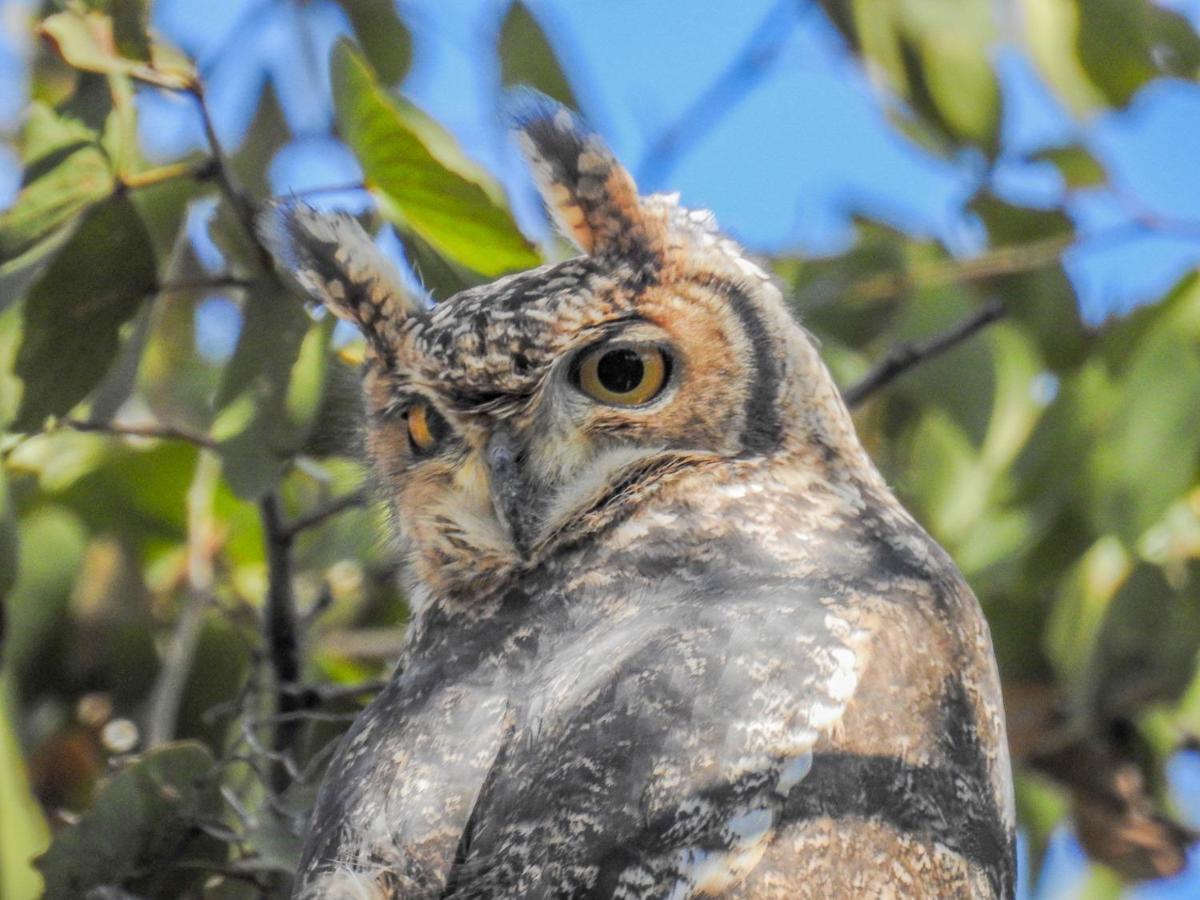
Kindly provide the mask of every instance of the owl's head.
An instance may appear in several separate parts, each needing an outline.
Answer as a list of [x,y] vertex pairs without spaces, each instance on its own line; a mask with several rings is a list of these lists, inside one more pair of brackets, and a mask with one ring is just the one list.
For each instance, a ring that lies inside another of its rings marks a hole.
[[571,113],[544,101],[527,101],[517,118],[517,132],[548,208],[582,255],[463,292],[431,308],[405,289],[360,226],[351,217],[323,215],[294,202],[276,208],[264,232],[276,255],[310,293],[364,332],[368,350],[364,378],[368,406],[370,455],[394,505],[398,529],[412,554],[416,575],[436,593],[477,589],[482,580],[535,562],[565,540],[578,541],[648,502],[661,484],[701,468],[743,468],[806,455],[825,460],[843,448],[857,448],[842,404],[806,333],[790,318],[779,290],[736,244],[718,233],[711,214],[684,210],[673,195],[639,195],[633,180],[598,137],[584,129]]

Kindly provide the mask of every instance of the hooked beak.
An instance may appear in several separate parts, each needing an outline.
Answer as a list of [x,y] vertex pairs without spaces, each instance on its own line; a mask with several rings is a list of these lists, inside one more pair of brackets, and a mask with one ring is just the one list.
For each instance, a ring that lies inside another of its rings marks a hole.
[[528,555],[533,502],[525,489],[520,464],[521,454],[517,441],[508,429],[499,426],[489,439],[485,451],[486,462],[489,472],[491,501],[498,520],[508,533],[514,546],[523,559]]

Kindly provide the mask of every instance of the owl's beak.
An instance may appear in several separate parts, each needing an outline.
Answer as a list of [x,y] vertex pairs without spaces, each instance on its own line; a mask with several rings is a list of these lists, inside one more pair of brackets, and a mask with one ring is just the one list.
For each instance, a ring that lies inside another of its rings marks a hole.
[[508,533],[514,547],[523,559],[528,555],[529,543],[532,532],[532,505],[524,488],[520,463],[522,455],[518,442],[513,434],[506,427],[498,426],[489,439],[485,451],[486,463],[489,471],[491,500],[498,520]]

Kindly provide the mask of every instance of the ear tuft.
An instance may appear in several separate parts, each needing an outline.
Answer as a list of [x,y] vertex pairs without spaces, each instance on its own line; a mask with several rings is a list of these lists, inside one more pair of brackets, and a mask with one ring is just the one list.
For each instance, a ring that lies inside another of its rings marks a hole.
[[273,201],[258,218],[257,226],[260,236],[283,270],[290,274],[309,295],[323,304],[339,317],[357,325],[373,344],[382,343],[390,327],[423,308],[419,298],[404,286],[400,274],[379,249],[357,219],[346,213],[323,213],[297,199]]
[[563,233],[588,254],[633,257],[643,256],[652,249],[650,222],[645,215],[634,181],[598,135],[590,131],[574,113],[534,90],[524,89],[513,93],[510,105],[510,116],[523,148],[532,166],[534,177],[543,198]]

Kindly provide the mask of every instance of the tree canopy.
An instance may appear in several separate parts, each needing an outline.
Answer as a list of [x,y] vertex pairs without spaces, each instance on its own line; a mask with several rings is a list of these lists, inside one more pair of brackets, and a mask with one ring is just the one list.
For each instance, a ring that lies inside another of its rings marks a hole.
[[[0,896],[76,897],[283,896],[296,862],[300,831],[332,742],[377,688],[402,639],[407,612],[385,510],[374,498],[360,456],[357,368],[362,348],[276,273],[252,223],[270,192],[266,170],[290,131],[269,86],[240,145],[223,147],[211,120],[204,73],[147,27],[148,0],[49,2],[37,17],[30,100],[14,145],[22,168],[20,191],[0,217],[0,637]],[[1066,211],[1006,200],[991,177],[1005,152],[994,47],[1011,40],[1081,125],[1079,139],[1036,154],[1071,193],[1112,186],[1102,161],[1086,139],[1089,116],[1128,106],[1151,81],[1200,75],[1200,37],[1183,16],[1149,0],[1022,0],[1016,33],[1005,35],[990,0],[821,0],[819,6],[870,75],[893,125],[926,154],[977,158],[980,177],[968,204],[985,244],[972,256],[862,217],[847,251],[819,259],[783,253],[767,260],[845,391],[867,448],[922,524],[950,551],[985,606],[1003,675],[1022,826],[1035,867],[1053,829],[1067,820],[1095,863],[1088,896],[1120,895],[1126,882],[1175,874],[1192,840],[1164,768],[1200,742],[1200,275],[1193,271],[1158,300],[1096,326],[1085,325],[1062,261],[1077,231]],[[564,246],[523,235],[499,181],[464,154],[451,133],[403,95],[414,40],[392,0],[341,0],[352,34],[329,58],[335,133],[360,163],[368,227],[393,237],[433,299],[566,253]],[[490,66],[499,85],[527,84],[579,108],[573,77],[531,10],[517,0],[500,6]],[[207,138],[204,152],[148,163],[138,138],[139,97],[165,92],[195,106]],[[1200,226],[1130,204],[1111,237],[1150,230],[1197,237]],[[231,353],[207,348],[202,310],[215,304],[236,307],[240,323]],[[728,81],[703,93],[695,117],[716,115],[730,97]],[[770,22],[732,77],[770,50]],[[220,250],[217,263],[196,247],[199,226]],[[678,122],[672,141],[694,139],[699,121]]]

